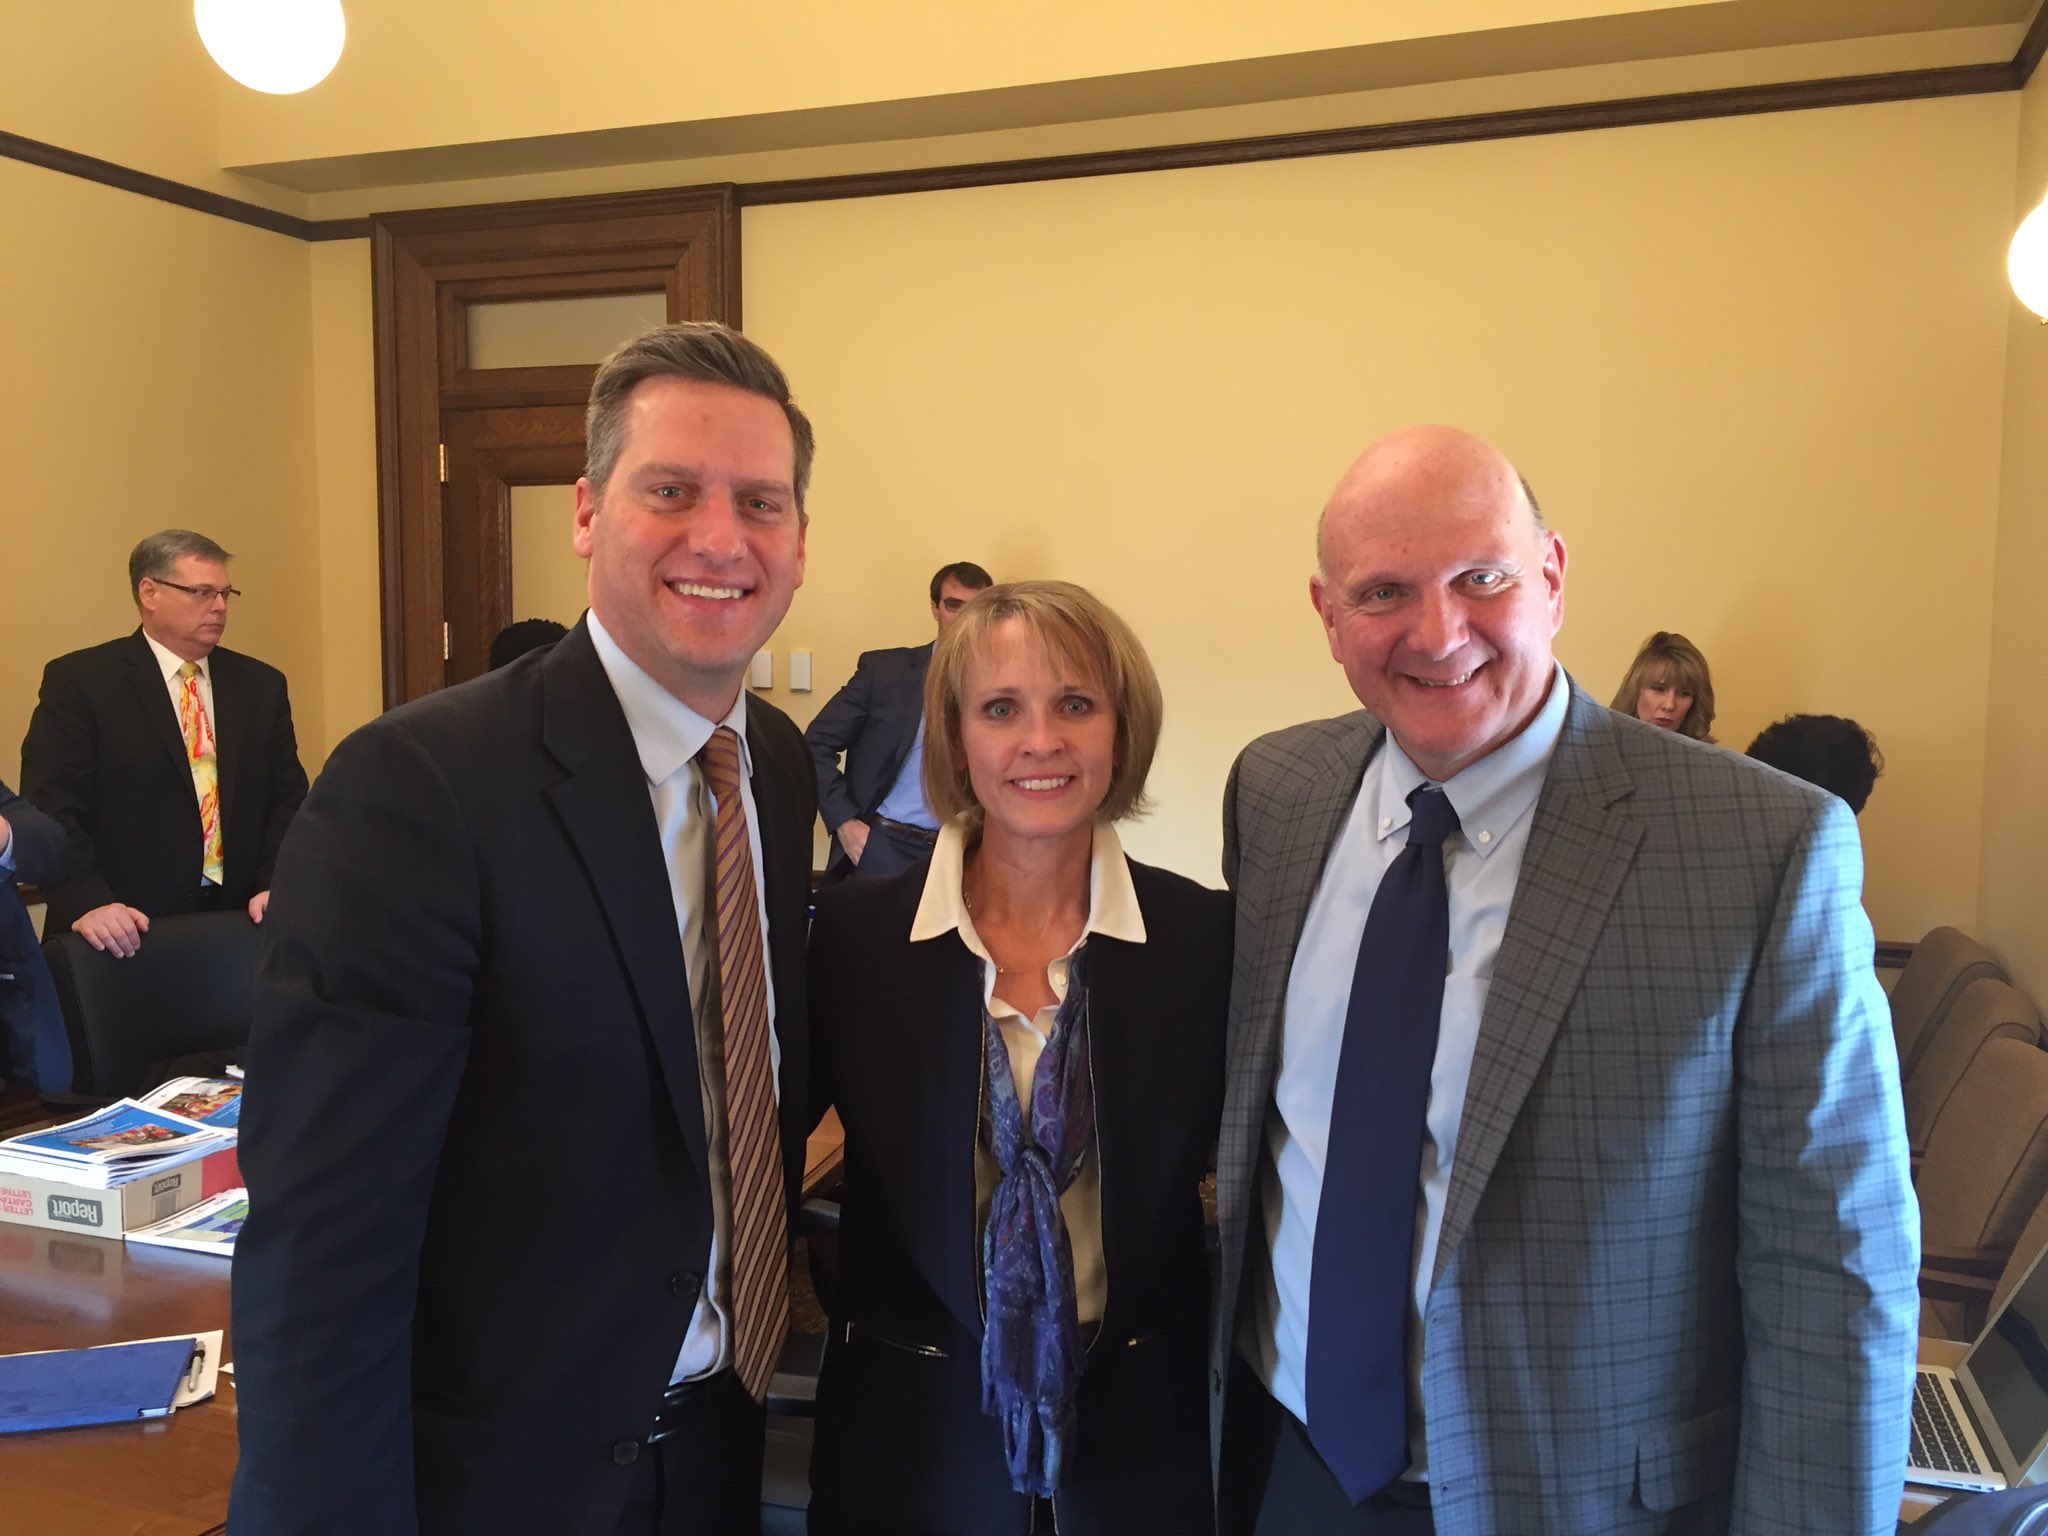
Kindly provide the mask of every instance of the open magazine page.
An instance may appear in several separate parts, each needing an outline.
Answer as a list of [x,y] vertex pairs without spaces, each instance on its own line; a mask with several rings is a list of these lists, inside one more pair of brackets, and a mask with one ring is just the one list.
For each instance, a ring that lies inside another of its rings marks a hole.
[[238,1130],[243,1084],[232,1080],[195,1077],[178,1077],[145,1094],[135,1102],[222,1130]]
[[235,1188],[213,1196],[180,1213],[125,1234],[128,1241],[232,1256],[236,1238],[249,1209],[245,1189]]

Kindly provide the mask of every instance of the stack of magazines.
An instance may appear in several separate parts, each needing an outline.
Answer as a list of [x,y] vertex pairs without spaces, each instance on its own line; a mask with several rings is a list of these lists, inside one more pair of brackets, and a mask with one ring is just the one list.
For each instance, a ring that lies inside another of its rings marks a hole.
[[[235,1143],[236,1133],[228,1104],[217,1104],[201,1111],[207,1118],[192,1118],[150,1100],[184,1100],[187,1109],[198,1108],[189,1085],[212,1080],[178,1079],[142,1099],[126,1099],[72,1122],[0,1141],[0,1172],[59,1179],[85,1187],[113,1189],[147,1176],[171,1164],[206,1155]],[[231,1111],[239,1112],[239,1084],[230,1084],[236,1091]]]

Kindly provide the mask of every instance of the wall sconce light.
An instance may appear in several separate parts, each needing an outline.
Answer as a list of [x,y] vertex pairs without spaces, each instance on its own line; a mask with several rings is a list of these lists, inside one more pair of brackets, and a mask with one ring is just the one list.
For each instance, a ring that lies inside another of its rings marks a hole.
[[2044,201],[2023,220],[2012,239],[2007,264],[2009,280],[2015,294],[2025,306],[2048,323],[2048,201]]
[[293,94],[312,88],[330,73],[342,53],[346,28],[340,0],[195,0],[194,14],[199,34],[209,54],[230,77],[252,89],[271,94]]

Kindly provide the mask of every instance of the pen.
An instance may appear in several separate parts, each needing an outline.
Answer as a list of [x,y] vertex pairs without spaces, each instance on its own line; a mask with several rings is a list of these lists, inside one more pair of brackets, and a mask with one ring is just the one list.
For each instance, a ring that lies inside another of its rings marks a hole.
[[193,1350],[185,1375],[186,1389],[197,1391],[203,1378],[206,1356],[204,1344],[195,1339]]

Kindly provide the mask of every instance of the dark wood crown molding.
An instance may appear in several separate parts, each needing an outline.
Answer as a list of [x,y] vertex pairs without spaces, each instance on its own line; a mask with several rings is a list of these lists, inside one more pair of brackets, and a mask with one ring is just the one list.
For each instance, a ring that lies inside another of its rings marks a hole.
[[323,234],[319,223],[141,171],[19,135],[0,131],[0,157],[12,159],[103,185],[305,241],[334,237]]
[[[1161,146],[744,184],[733,189],[740,208],[1392,150],[1718,118],[2010,91],[2024,88],[2048,50],[2048,0],[2044,1],[2011,61],[1729,88]],[[0,130],[0,156],[310,242],[368,238],[375,223],[405,220],[425,228],[441,209],[413,210],[370,218],[308,220]],[[502,210],[507,220],[531,216],[535,208],[552,207],[568,218],[584,199],[561,198],[461,209],[463,220]],[[675,189],[652,189],[643,194],[604,194],[604,199],[669,196]]]
[[2015,78],[2014,89],[2023,89],[2030,81],[2044,54],[2048,52],[2048,3],[2044,3],[2038,10],[2012,61]]
[[2008,62],[1730,88],[1214,141],[1006,161],[745,184],[736,189],[742,207],[805,202],[1391,150],[1715,118],[2007,91],[2015,88],[2015,66]]

